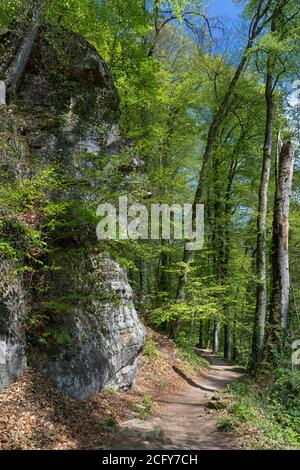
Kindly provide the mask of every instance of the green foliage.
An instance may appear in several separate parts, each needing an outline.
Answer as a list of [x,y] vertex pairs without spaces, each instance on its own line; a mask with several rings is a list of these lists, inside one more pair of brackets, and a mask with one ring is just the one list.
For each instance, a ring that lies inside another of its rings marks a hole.
[[[299,391],[298,387],[299,373],[295,371],[288,371],[279,376],[275,383],[271,396],[266,396],[265,391],[261,389],[249,379],[245,379],[230,386],[230,394],[233,398],[227,414],[219,419],[218,424],[224,430],[238,429],[241,434],[244,445],[249,448],[264,449],[300,449],[300,426],[299,399],[296,398]],[[286,386],[292,383],[296,385],[293,393],[287,392]]]
[[139,417],[143,420],[147,418],[151,413],[152,408],[153,404],[153,398],[151,395],[145,394],[142,399],[141,403],[137,403],[134,407],[135,411],[139,413]]
[[282,408],[289,412],[292,416],[300,418],[300,370],[296,368],[294,369],[290,369],[288,364],[287,367],[279,369],[276,374],[276,380],[272,389],[272,399],[275,403],[280,404]]
[[232,406],[231,411],[233,414],[240,422],[245,423],[250,422],[254,419],[256,418],[256,414],[254,410],[251,408],[251,404],[246,398],[245,400],[240,402],[241,403],[234,403]]
[[[210,54],[205,32],[198,30],[201,46],[184,28],[187,12],[199,22],[204,6],[202,1],[179,0],[151,2],[140,0],[43,0],[43,28],[59,59],[55,78],[66,65],[69,49],[56,40],[57,33],[72,31],[86,38],[103,57],[119,93],[121,110],[120,127],[128,145],[113,155],[77,153],[71,157],[78,167],[84,167],[79,179],[80,198],[67,196],[74,193],[74,183],[62,165],[43,167],[30,156],[25,136],[18,131],[34,118],[29,110],[21,110],[18,100],[7,109],[1,109],[0,124],[0,257],[16,261],[16,270],[21,273],[34,301],[34,307],[26,322],[28,340],[31,346],[67,348],[72,339],[61,330],[55,328],[55,320],[67,317],[84,294],[80,292],[55,298],[50,294],[47,277],[59,274],[66,256],[80,257],[80,251],[95,246],[96,204],[107,201],[116,205],[120,195],[128,195],[130,203],[141,202],[149,208],[152,203],[185,203],[193,201],[210,123],[235,72],[234,61],[215,53]],[[134,289],[136,303],[149,324],[169,332],[179,318],[178,355],[194,373],[206,364],[194,351],[202,326],[205,345],[211,346],[214,324],[219,323],[221,347],[225,344],[224,326],[230,327],[234,357],[245,366],[249,363],[256,297],[255,255],[257,234],[256,217],[266,115],[264,87],[267,54],[275,58],[276,85],[281,85],[275,93],[274,148],[276,144],[276,133],[280,128],[284,138],[297,137],[297,110],[287,113],[287,96],[296,73],[299,33],[296,0],[285,2],[282,17],[278,18],[279,32],[270,32],[271,22],[267,23],[248,57],[248,67],[236,86],[226,117],[221,124],[207,174],[205,200],[205,249],[195,255],[193,264],[181,262],[184,242],[126,240],[101,242],[100,249],[109,253],[127,270]],[[261,391],[246,381],[231,387],[236,399],[227,415],[220,419],[222,429],[252,426],[259,434],[254,446],[278,448],[297,447],[299,435],[299,373],[288,366],[273,372],[276,378],[270,398],[260,397]],[[291,218],[291,270],[293,282],[289,337],[296,337],[299,330],[300,280],[299,261],[300,213],[299,195],[300,179],[297,164]],[[31,1],[2,0],[0,6],[0,40],[18,25],[25,30],[30,17]],[[147,395],[137,407],[142,419],[151,412],[153,398]],[[45,119],[40,130],[49,131],[67,118],[62,108],[60,119]],[[189,275],[184,298],[177,302],[178,278],[183,274]],[[89,116],[102,137],[108,130],[102,116]],[[151,360],[158,355],[155,342],[149,338],[143,354]],[[275,158],[272,158],[269,200],[272,207],[275,189]],[[267,260],[271,253],[272,209],[267,220]],[[258,0],[248,0],[244,19],[250,19],[259,4]],[[143,171],[127,171],[136,156],[146,163]],[[15,169],[25,164],[29,172],[16,178]],[[89,114],[84,95],[80,104],[81,112]],[[270,13],[278,2],[271,1]],[[114,427],[115,419],[113,414],[109,419]],[[57,79],[57,86],[65,86]]]
[[158,352],[156,344],[154,340],[150,337],[148,337],[145,344],[143,354],[150,359],[151,359],[157,356],[158,354]]
[[223,416],[218,419],[218,426],[220,430],[227,431],[234,431],[238,429],[239,425],[239,420],[234,416]]
[[54,326],[51,321],[51,316],[46,312],[41,312],[31,311],[25,320],[26,322],[26,328],[27,342],[29,347],[36,348],[36,347],[55,348],[61,346],[65,347],[72,342],[72,337],[62,329]]
[[106,420],[105,424],[111,431],[115,431],[117,429],[118,425],[117,417],[115,413],[113,412],[111,412]]
[[16,252],[12,247],[11,245],[5,242],[1,242],[0,240],[0,254],[4,255],[7,257],[11,258],[16,259]]
[[60,189],[60,184],[54,169],[55,168],[49,167],[39,172],[31,179],[24,179],[17,183],[8,183],[0,189],[0,224],[1,250],[8,255],[16,258],[20,258],[24,256],[30,261],[38,263],[43,253],[47,253],[48,249],[47,240],[43,229],[48,221],[51,226],[60,210],[50,212],[48,218],[47,210],[50,203],[50,195],[52,191]]
[[201,375],[201,369],[208,366],[208,362],[203,358],[195,353],[194,347],[185,339],[181,338],[181,339],[178,345],[177,355],[186,365],[188,370],[193,373]]
[[102,391],[105,393],[111,396],[116,396],[118,392],[117,391],[116,389],[112,388],[106,388]]
[[16,19],[18,16],[19,9],[22,3],[22,0],[3,0],[5,1],[1,2],[0,9],[0,34],[2,31],[6,31],[6,28],[10,25],[12,21]]

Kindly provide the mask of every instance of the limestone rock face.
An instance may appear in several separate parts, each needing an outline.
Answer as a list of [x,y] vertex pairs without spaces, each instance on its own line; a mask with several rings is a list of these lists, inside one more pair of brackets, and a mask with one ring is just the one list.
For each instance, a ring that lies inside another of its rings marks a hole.
[[[7,386],[14,382],[20,377],[27,367],[26,352],[26,341],[24,324],[25,318],[28,312],[28,298],[24,284],[22,275],[18,272],[19,264],[2,252],[0,247],[0,391]],[[4,189],[7,183],[14,183],[18,182],[27,175],[25,152],[24,153],[25,146],[20,136],[11,132],[15,127],[15,120],[13,114],[9,109],[2,107],[0,115],[0,134],[4,135],[7,139],[4,146],[0,147],[0,183]],[[11,220],[3,224],[4,233],[14,232],[14,221]],[[0,217],[4,219],[10,215],[8,207],[5,204],[0,206]],[[18,234],[15,230],[15,237],[17,240]],[[0,242],[2,237],[0,233]]]
[[24,327],[24,319],[27,313],[27,304],[24,293],[24,289],[21,277],[14,273],[16,266],[9,261],[4,261],[0,263],[0,390],[17,380],[25,370],[27,365],[26,360],[26,345]]
[[[30,298],[29,289],[18,277],[9,277],[10,264],[0,258],[0,390],[16,380],[23,373],[27,362],[47,375],[60,390],[78,399],[84,399],[103,387],[128,388],[134,383],[140,356],[145,340],[145,330],[139,319],[133,303],[133,295],[125,272],[115,261],[99,252],[95,226],[87,226],[88,230],[80,232],[80,241],[71,233],[52,249],[59,259],[53,259],[51,254],[47,264],[60,265],[60,270],[48,273],[46,294],[39,294],[42,298],[32,298],[31,303],[25,299]],[[119,97],[104,62],[94,48],[78,35],[70,32],[60,32],[61,36],[50,40],[49,35],[41,32],[37,38],[29,61],[19,84],[16,102],[2,107],[4,124],[8,124],[10,114],[18,113],[22,116],[21,124],[12,122],[7,129],[11,136],[11,155],[6,147],[0,150],[0,182],[20,180],[50,166],[55,166],[59,173],[74,182],[72,189],[62,194],[53,193],[53,201],[71,200],[79,204],[89,201],[97,201],[95,190],[100,191],[97,175],[102,172],[99,156],[101,152],[110,156],[125,144],[118,127],[119,109]],[[24,318],[35,313],[37,306],[48,316],[46,344],[31,337],[31,332]],[[1,90],[0,103],[5,101]],[[7,40],[14,41],[10,32]],[[59,47],[52,45],[56,39]],[[56,311],[62,304],[63,311]],[[64,52],[59,57],[58,50]],[[0,53],[4,46],[0,44]]]
[[64,287],[64,294],[71,297],[73,291],[78,299],[63,318],[56,322],[56,328],[60,328],[64,333],[66,340],[65,344],[55,346],[52,350],[48,348],[32,354],[30,358],[31,364],[49,377],[55,386],[67,394],[79,399],[84,399],[104,387],[109,387],[117,389],[127,389],[134,383],[141,353],[146,337],[145,329],[139,319],[133,303],[132,290],[128,282],[125,271],[111,258],[102,254],[95,254],[84,256],[77,256],[75,262],[73,257],[65,260],[65,269],[55,281],[56,288],[61,291],[64,276],[67,272],[70,277]]
[[[74,153],[83,152],[96,154],[105,149],[105,143],[109,129],[119,116],[119,99],[117,91],[110,76],[105,63],[94,48],[77,34],[70,32],[61,32],[59,37],[49,42],[45,35],[40,34],[37,39],[27,67],[19,86],[19,96],[23,101],[24,106],[33,110],[34,120],[30,121],[24,131],[32,150],[32,154],[37,156],[40,163],[63,165],[66,172],[72,173],[72,157]],[[68,50],[67,54],[60,56],[52,42],[58,41],[60,50]]]

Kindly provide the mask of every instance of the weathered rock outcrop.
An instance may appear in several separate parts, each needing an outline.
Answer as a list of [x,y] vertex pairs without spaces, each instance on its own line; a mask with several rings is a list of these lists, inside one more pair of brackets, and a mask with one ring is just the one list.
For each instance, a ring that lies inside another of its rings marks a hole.
[[33,351],[30,357],[30,362],[43,373],[50,377],[53,383],[64,392],[76,398],[83,399],[104,387],[123,389],[130,387],[134,382],[141,352],[145,341],[145,330],[140,322],[133,303],[132,289],[128,283],[125,271],[109,256],[97,253],[83,254],[73,252],[66,255],[62,264],[64,268],[53,281],[55,296],[53,300],[57,300],[60,295],[64,295],[65,305],[69,302],[69,307],[66,315],[56,317],[53,327],[64,339],[62,344],[55,343],[53,347]]
[[13,382],[19,378],[25,370],[27,365],[26,360],[26,343],[24,325],[24,320],[27,313],[27,304],[25,296],[25,292],[21,276],[15,273],[16,267],[11,261],[2,261],[0,264],[0,390]]
[[64,171],[71,172],[74,162],[71,156],[78,152],[84,152],[95,154],[106,149],[106,140],[107,134],[119,117],[119,101],[118,94],[110,77],[105,64],[95,49],[76,34],[69,32],[59,38],[59,53],[51,41],[43,35],[39,34],[29,62],[19,86],[19,95],[22,99],[24,105],[32,109],[32,119],[22,131],[28,140],[33,153],[39,157],[40,162],[64,164]]
[[[145,341],[145,330],[139,319],[133,303],[132,291],[125,272],[115,261],[99,252],[96,237],[96,227],[91,227],[80,234],[82,245],[78,247],[78,240],[66,238],[53,248],[60,260],[47,259],[48,264],[55,263],[60,265],[60,270],[48,273],[46,294],[41,298],[33,297],[31,306],[26,304],[27,291],[20,281],[7,281],[5,262],[1,261],[0,282],[4,287],[0,293],[0,389],[17,379],[26,367],[26,361],[46,374],[59,389],[76,398],[83,399],[96,392],[103,387],[128,388],[134,383],[141,351]],[[33,174],[41,169],[54,165],[60,173],[75,183],[63,194],[53,193],[54,202],[64,200],[80,202],[96,200],[95,190],[99,196],[99,184],[97,178],[101,168],[98,157],[99,153],[110,155],[119,150],[125,143],[118,131],[119,97],[104,62],[94,48],[76,34],[60,32],[61,37],[52,38],[51,34],[39,33],[23,76],[18,85],[17,101],[9,105],[14,110],[18,109],[23,118],[15,128],[16,138],[26,143],[32,166],[22,164],[16,172],[15,157],[4,163],[10,178],[22,178],[20,172]],[[27,326],[27,354],[25,350],[25,317],[40,305],[49,316],[47,341],[35,342]],[[15,42],[8,34],[6,44]],[[63,304],[63,310],[58,311],[57,304]]]

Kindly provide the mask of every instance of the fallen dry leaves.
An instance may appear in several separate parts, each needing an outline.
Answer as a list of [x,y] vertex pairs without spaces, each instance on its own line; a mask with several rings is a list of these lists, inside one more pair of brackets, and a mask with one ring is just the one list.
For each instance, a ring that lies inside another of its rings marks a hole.
[[[34,370],[30,369],[14,384],[10,386],[0,393],[0,449],[22,449],[26,450],[35,449],[50,449],[54,450],[69,449],[82,449],[97,448],[109,445],[111,430],[108,425],[112,418],[118,423],[135,416],[134,404],[140,401],[145,394],[152,395],[157,401],[161,396],[185,386],[184,380],[177,375],[172,366],[180,366],[181,362],[176,356],[176,350],[173,342],[161,335],[148,331],[157,345],[159,354],[153,358],[142,357],[137,383],[131,391],[118,393],[102,392],[84,401],[75,400],[57,391],[43,375]],[[155,402],[154,410],[158,410],[159,404]]]

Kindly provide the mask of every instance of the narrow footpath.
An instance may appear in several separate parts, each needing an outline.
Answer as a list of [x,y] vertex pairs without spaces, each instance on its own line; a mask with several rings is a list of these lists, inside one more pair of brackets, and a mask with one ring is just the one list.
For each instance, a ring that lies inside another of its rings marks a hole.
[[210,366],[197,380],[189,378],[180,369],[174,370],[186,380],[186,387],[170,396],[159,400],[162,405],[159,415],[152,415],[147,420],[132,419],[124,423],[122,437],[119,442],[121,448],[139,449],[216,450],[237,449],[238,445],[232,434],[218,430],[216,412],[210,409],[209,405],[214,397],[232,382],[241,378],[242,374],[235,366],[230,365],[223,359],[214,355],[210,352],[205,350],[198,350],[199,354],[209,362]]

